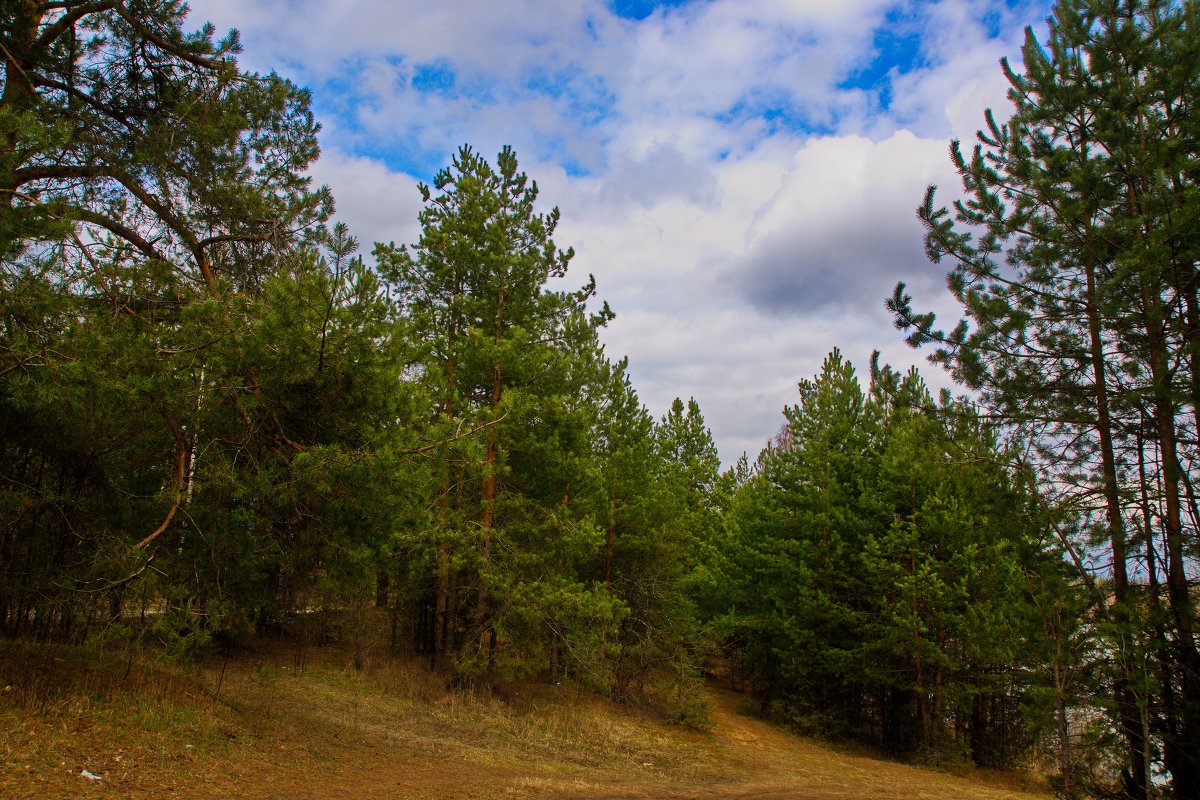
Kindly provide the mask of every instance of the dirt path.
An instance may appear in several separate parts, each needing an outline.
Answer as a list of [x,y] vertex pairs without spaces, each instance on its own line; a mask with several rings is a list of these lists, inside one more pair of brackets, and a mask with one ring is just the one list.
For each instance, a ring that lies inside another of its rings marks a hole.
[[346,741],[346,749],[321,757],[323,769],[271,776],[243,795],[261,800],[517,800],[945,800],[1045,800],[1046,796],[988,783],[977,777],[964,777],[911,767],[829,747],[794,735],[742,712],[746,697],[723,689],[709,688],[714,708],[714,726],[711,734],[691,734],[692,763],[663,763],[645,752],[606,763],[565,763],[561,760],[513,759],[511,742],[462,742],[462,749],[449,754],[443,750],[420,752],[416,741]]
[[540,792],[523,793],[517,785],[511,786],[509,796],[596,800],[600,798],[686,800],[890,800],[1032,800],[1050,795],[990,783],[977,776],[964,777],[908,766],[831,748],[792,734],[743,712],[747,697],[725,689],[709,687],[714,709],[714,727],[708,741],[701,746],[712,749],[710,754],[726,766],[728,776],[718,780],[694,780],[685,774],[671,777],[647,775],[643,781],[591,784],[583,782],[570,789],[547,782]]
[[730,759],[740,763],[746,772],[745,780],[722,787],[720,796],[728,798],[759,798],[775,800],[856,800],[894,798],[937,798],[1005,800],[1035,796],[1022,791],[985,784],[974,778],[961,777],[912,767],[826,746],[791,734],[743,712],[744,697],[727,690],[713,689],[711,694],[715,708],[715,738],[728,742],[726,749]]

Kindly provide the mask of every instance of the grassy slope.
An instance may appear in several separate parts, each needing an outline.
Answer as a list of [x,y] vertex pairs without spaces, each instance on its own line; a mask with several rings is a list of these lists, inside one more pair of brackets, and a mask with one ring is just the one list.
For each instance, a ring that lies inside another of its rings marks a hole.
[[[529,685],[503,699],[448,692],[418,664],[375,658],[359,673],[340,652],[257,646],[229,660],[183,672],[109,658],[70,648],[35,648],[0,643],[0,798],[317,798],[674,797],[1011,799],[1028,797],[1008,779],[952,775],[909,767],[819,745],[740,714],[738,696],[714,689],[714,730],[706,735],[670,727],[655,718],[563,687]],[[102,777],[95,781],[82,776],[83,769]]]

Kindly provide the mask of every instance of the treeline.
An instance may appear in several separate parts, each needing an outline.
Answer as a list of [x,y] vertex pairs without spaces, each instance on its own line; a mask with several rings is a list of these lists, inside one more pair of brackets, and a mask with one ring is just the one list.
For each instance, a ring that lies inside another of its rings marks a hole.
[[384,609],[392,650],[419,654],[460,685],[540,675],[579,682],[622,699],[657,694],[680,720],[703,721],[699,667],[724,660],[767,715],[814,734],[865,740],[903,758],[1009,767],[1049,758],[1063,796],[1199,797],[1200,680],[1194,594],[1200,523],[1194,480],[1200,412],[1200,258],[1196,101],[1200,51],[1196,2],[1062,0],[1045,46],[1029,33],[1021,72],[1006,65],[1015,115],[1003,125],[990,116],[973,153],[951,147],[965,194],[950,210],[937,207],[932,189],[919,212],[931,258],[952,260],[949,284],[967,319],[944,332],[898,286],[889,306],[899,324],[974,394],[934,397],[919,377],[872,362],[865,386],[836,349],[800,391],[769,447],[723,474],[698,404],[679,400],[658,420],[643,407],[622,361],[606,355],[597,333],[612,317],[591,280],[570,282],[571,250],[556,245],[557,210],[545,212],[510,148],[492,162],[465,146],[422,192],[419,241],[375,245],[367,256],[304,173],[319,151],[308,94],[280,77],[239,71],[237,37],[184,32],[184,5],[172,0],[0,4],[4,64],[0,126],[0,630],[6,637],[194,649],[219,639],[286,626],[315,638],[331,612],[351,620],[370,607]]
[[[507,148],[491,163],[465,147],[423,192],[420,241],[408,247],[380,244],[367,259],[344,225],[327,226],[333,200],[303,174],[318,152],[308,94],[281,78],[238,71],[236,36],[216,41],[210,28],[186,35],[181,2],[5,4],[0,21],[5,60],[0,155],[0,327],[0,631],[35,640],[154,642],[184,652],[221,637],[289,625],[315,637],[327,611],[351,613],[377,604],[390,612],[393,649],[420,652],[459,681],[502,680],[546,671],[633,698],[661,679],[672,685],[693,681],[700,654],[698,624],[687,590],[719,462],[697,405],[678,403],[658,421],[639,402],[622,362],[607,358],[596,333],[613,315],[603,303],[591,311],[595,282],[561,291],[572,254],[552,240],[559,213],[536,210],[537,191]],[[667,692],[682,715],[694,694]]]
[[914,370],[903,376],[875,363],[865,391],[851,366],[834,350],[817,377],[800,383],[798,404],[785,409],[786,424],[751,469],[744,464],[729,512],[723,624],[738,646],[742,672],[766,712],[809,731],[868,740],[897,755],[944,763],[970,758],[983,765],[1013,766],[1026,756],[1045,726],[1040,711],[1054,655],[1042,623],[1066,577],[1030,485],[1007,467],[1008,457],[974,407],[945,398],[936,402]]
[[1186,0],[1060,0],[1043,41],[1027,30],[1021,70],[1003,62],[1013,112],[1004,122],[989,112],[973,149],[950,145],[963,190],[948,208],[939,206],[933,186],[918,210],[930,259],[949,262],[948,287],[963,309],[963,320],[942,330],[932,313],[918,313],[901,283],[886,304],[913,347],[931,346],[933,360],[973,392],[975,406],[929,397],[915,373],[901,378],[874,364],[865,391],[835,351],[814,381],[805,381],[775,444],[739,473],[726,517],[724,627],[765,710],[807,728],[865,738],[899,753],[966,754],[979,763],[1012,763],[1039,736],[1062,795],[1200,798],[1200,656],[1196,638],[1200,511],[1196,492],[1200,411],[1200,140],[1196,111],[1200,76],[1200,4]]

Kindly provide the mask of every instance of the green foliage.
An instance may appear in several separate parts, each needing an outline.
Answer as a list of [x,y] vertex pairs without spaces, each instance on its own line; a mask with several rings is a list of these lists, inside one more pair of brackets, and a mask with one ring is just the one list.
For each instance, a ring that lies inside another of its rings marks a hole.
[[902,378],[888,368],[873,367],[870,391],[863,392],[852,366],[836,350],[826,359],[819,377],[799,383],[800,402],[785,410],[786,425],[730,501],[733,533],[727,540],[728,570],[736,588],[725,630],[740,647],[739,657],[764,708],[777,717],[824,735],[865,737],[898,754],[915,754],[936,761],[963,751],[982,764],[1013,764],[1032,744],[1020,721],[1041,651],[1029,645],[1040,640],[1023,576],[1045,557],[1028,543],[1038,530],[1031,503],[1009,473],[992,432],[963,402],[935,403],[914,370]]
[[137,602],[165,620],[177,616],[186,629],[224,631],[308,605],[323,579],[351,580],[368,553],[404,514],[403,503],[379,502],[384,488],[406,471],[399,458],[417,396],[402,381],[409,353],[393,307],[374,275],[350,255],[353,242],[338,229],[333,262],[303,250],[254,297],[193,294],[170,272],[128,263],[118,271],[90,276],[68,290],[27,276],[6,305],[8,357],[15,366],[3,389],[9,486],[4,502],[25,509],[6,526],[5,624],[9,634],[60,635],[25,627],[57,624],[87,628],[105,602],[118,614],[134,586],[158,588]]
[[415,640],[436,663],[449,663],[462,680],[503,680],[543,671],[555,680],[568,676],[627,699],[643,699],[663,674],[673,676],[671,700],[689,720],[697,721],[695,670],[704,651],[687,589],[698,564],[694,555],[717,518],[708,498],[716,479],[717,457],[697,404],[677,402],[659,426],[642,407],[621,363],[609,362],[598,343],[595,330],[613,316],[606,306],[591,314],[584,307],[594,294],[594,280],[574,292],[552,291],[546,285],[565,276],[572,251],[560,251],[552,240],[559,214],[536,212],[537,187],[519,172],[511,149],[500,152],[494,167],[465,146],[429,188],[423,186],[422,236],[411,248],[376,247],[380,271],[395,288],[420,350],[418,377],[432,399],[432,454],[427,495],[431,518],[425,529],[400,534],[397,548],[409,566],[393,588],[395,602],[411,620]]
[[[269,432],[261,422],[279,420],[296,376],[272,370],[274,351],[253,348],[253,336],[266,334],[302,368],[301,324],[269,331],[283,316],[280,282],[296,281],[296,292],[320,292],[311,279],[316,257],[297,238],[330,211],[327,192],[310,190],[305,170],[318,151],[307,94],[278,77],[239,73],[235,35],[216,43],[210,26],[192,35],[181,31],[185,6],[165,1],[133,4],[3,4],[0,40],[5,49],[0,158],[0,412],[4,509],[13,511],[0,532],[0,619],[7,634],[76,638],[103,620],[117,621],[136,588],[156,585],[157,591],[139,602],[175,631],[230,630],[260,601],[235,593],[261,581],[261,538],[241,521],[230,524],[232,498],[256,481],[267,492],[257,444],[301,439],[281,421]],[[236,467],[223,471],[220,450],[228,448],[241,456]],[[220,438],[248,420],[251,429],[237,440]]]
[[129,258],[170,263],[188,280],[211,290],[227,282],[251,289],[272,272],[272,261],[303,229],[327,217],[332,205],[327,190],[310,190],[306,167],[319,153],[308,93],[274,74],[263,76],[239,72],[235,57],[241,48],[235,32],[215,41],[212,25],[190,34],[182,29],[187,6],[177,0],[123,1],[97,4],[5,3],[0,11],[0,41],[5,51],[0,125],[0,252],[9,268],[38,263],[45,257],[62,258],[82,269],[90,268],[94,243],[107,241],[118,253],[112,265]]
[[[1026,464],[1037,473],[1050,500],[1079,521],[1060,524],[1060,533],[1111,657],[1096,665],[1093,702],[1106,707],[1126,752],[1103,782],[1124,796],[1143,798],[1152,793],[1156,768],[1170,773],[1173,791],[1180,797],[1200,797],[1200,766],[1193,743],[1200,734],[1200,657],[1194,596],[1195,434],[1200,416],[1200,302],[1194,220],[1200,207],[1195,165],[1198,141],[1194,110],[1200,49],[1200,10],[1195,2],[1062,0],[1056,7],[1045,43],[1027,31],[1022,72],[1004,64],[1014,115],[1002,124],[990,113],[970,153],[955,143],[951,151],[965,194],[952,208],[938,208],[932,187],[919,210],[931,259],[950,261],[949,286],[965,317],[949,331],[938,330],[933,313],[915,313],[901,284],[888,304],[913,345],[935,344],[932,358],[980,393],[981,401],[1027,442]],[[1076,792],[1065,734],[1059,734],[1064,795]]]
[[[390,608],[393,649],[411,645],[466,684],[543,676],[577,681],[626,700],[658,702],[681,725],[707,725],[700,668],[718,638],[733,645],[765,709],[798,726],[867,739],[933,760],[966,753],[982,764],[1010,764],[1080,695],[1082,654],[1100,650],[1046,532],[1050,514],[971,406],[932,398],[918,377],[874,366],[867,392],[836,350],[815,379],[803,381],[775,445],[723,475],[698,403],[677,399],[657,422],[640,403],[623,362],[608,360],[596,333],[613,315],[595,304],[595,281],[561,291],[573,252],[555,245],[558,211],[539,212],[537,190],[506,147],[491,164],[466,146],[422,193],[421,236],[412,246],[377,245],[369,265],[344,226],[323,227],[330,199],[304,176],[317,148],[307,94],[281,78],[239,73],[236,37],[182,31],[183,4],[156,0],[142,3],[3,5],[0,41],[7,50],[0,124],[0,534],[0,623],[8,636],[81,639],[180,656],[251,629],[287,625],[309,643],[333,634],[358,639],[370,601]],[[991,230],[970,257],[986,273],[957,272],[954,285],[1007,335],[1019,335],[1032,306],[968,286],[993,279],[1003,236]],[[1022,359],[963,355],[958,373],[983,388],[988,368],[1031,382],[1038,377]],[[926,201],[931,253],[972,247],[931,203]],[[1037,334],[1081,351],[1080,328],[1047,321]],[[1023,240],[1015,252],[1050,273],[1061,256]],[[982,221],[997,205],[988,189],[962,219]],[[1086,403],[1038,399],[1033,408],[1083,413]],[[959,166],[983,187],[987,160]],[[966,329],[943,338],[970,354]],[[1120,620],[1107,620],[1106,637],[1127,632]],[[994,148],[1009,134],[993,125]]]
[[[596,328],[612,317],[606,306],[592,315],[584,307],[594,293],[593,280],[575,292],[552,291],[546,285],[565,276],[572,251],[560,251],[552,240],[559,212],[536,212],[537,188],[519,170],[511,148],[500,152],[494,167],[465,146],[431,186],[420,187],[426,202],[420,240],[410,248],[376,247],[380,270],[396,288],[421,350],[418,375],[432,398],[433,435],[443,440],[434,450],[429,494],[433,523],[418,535],[405,537],[404,551],[426,566],[403,577],[406,587],[396,589],[408,600],[419,644],[468,679],[506,679],[544,670],[606,687],[612,684],[610,660],[626,652],[616,633],[629,617],[628,596],[612,590],[617,470],[648,445],[651,431],[620,367],[610,366],[596,340]],[[595,567],[607,558],[602,580]]]

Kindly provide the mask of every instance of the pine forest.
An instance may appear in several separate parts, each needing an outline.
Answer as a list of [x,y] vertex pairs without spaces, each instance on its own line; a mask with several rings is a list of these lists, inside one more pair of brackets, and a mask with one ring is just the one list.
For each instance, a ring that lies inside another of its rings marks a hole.
[[1040,770],[1060,798],[1200,799],[1200,4],[1192,0],[1058,0],[1046,34],[1028,30],[1019,61],[1003,62],[1009,107],[977,110],[977,140],[951,143],[949,159],[961,182],[910,198],[952,306],[898,283],[873,293],[929,370],[849,362],[832,330],[822,366],[799,381],[765,447],[724,468],[698,401],[680,397],[659,417],[640,399],[629,360],[602,344],[606,328],[622,322],[558,232],[560,213],[507,146],[494,155],[464,144],[420,191],[419,239],[366,244],[334,216],[334,195],[311,177],[320,131],[310,92],[283,76],[243,70],[239,35],[198,24],[179,0],[0,2],[0,633],[25,647],[69,646],[179,663],[215,658],[246,638],[284,632],[314,648],[337,640],[359,654],[371,636],[463,692],[535,680],[565,683],[704,731],[711,711],[705,686],[714,680],[746,694],[757,714],[790,730],[923,765]]

